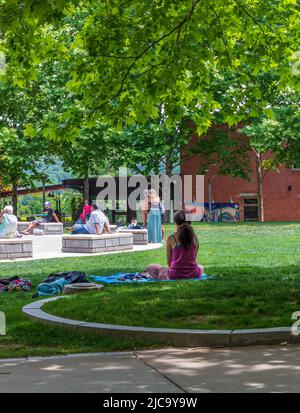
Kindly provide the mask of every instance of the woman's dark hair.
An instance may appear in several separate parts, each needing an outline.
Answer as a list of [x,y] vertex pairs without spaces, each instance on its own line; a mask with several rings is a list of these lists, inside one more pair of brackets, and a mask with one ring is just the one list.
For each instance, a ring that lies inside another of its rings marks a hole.
[[176,225],[183,225],[181,224],[186,223],[186,216],[184,212],[185,211],[177,211],[174,215],[174,221]]
[[96,204],[92,204],[93,211],[94,210],[98,210],[98,206]]
[[184,212],[183,211],[179,211],[175,213],[174,217],[174,221],[178,227],[177,231],[179,243],[186,249],[191,246],[194,242],[198,243],[197,237],[191,225],[187,222],[186,221],[186,216]]

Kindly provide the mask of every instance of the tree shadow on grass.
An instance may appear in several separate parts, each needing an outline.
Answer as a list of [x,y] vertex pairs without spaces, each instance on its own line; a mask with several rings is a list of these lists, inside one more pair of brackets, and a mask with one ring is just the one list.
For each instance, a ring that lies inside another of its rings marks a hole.
[[201,281],[194,280],[171,282],[143,283],[135,283],[120,285],[110,285],[100,294],[94,293],[73,297],[67,302],[59,301],[47,305],[57,315],[78,319],[84,314],[86,321],[152,327],[197,328],[251,328],[283,326],[291,324],[291,314],[300,308],[299,292],[300,286],[300,280],[296,268],[292,268],[287,275],[278,272],[276,279],[270,276],[268,269],[261,269],[259,278],[244,273],[244,269],[240,274],[234,273],[229,269],[228,275],[218,276],[213,280]]
[[[99,314],[99,319],[91,319],[86,321],[93,321],[120,324],[190,328],[244,328],[286,326],[292,325],[291,314],[300,310],[300,267],[296,265],[270,267],[258,266],[207,266],[207,274],[216,277],[210,281],[185,281],[109,286],[98,294],[92,293],[72,297],[73,305],[70,310],[78,320]],[[32,301],[32,293],[20,293],[8,294],[1,294],[0,310],[7,314],[7,336],[0,339],[0,357],[6,357],[42,354],[67,353],[87,351],[108,351],[150,347],[152,345],[142,340],[121,340],[85,333],[79,333],[59,326],[47,325],[30,319],[21,312],[22,307]],[[143,270],[143,264],[124,262],[121,269],[116,263],[107,268],[100,263],[93,262],[86,268],[84,264],[79,270],[85,270],[87,274],[108,275],[119,272],[134,272]],[[68,310],[62,302],[52,303],[56,311],[67,314]],[[43,274],[33,276],[35,285],[51,272],[43,268]],[[30,267],[21,275],[30,279]],[[62,271],[75,268],[69,263],[67,268],[59,268]]]

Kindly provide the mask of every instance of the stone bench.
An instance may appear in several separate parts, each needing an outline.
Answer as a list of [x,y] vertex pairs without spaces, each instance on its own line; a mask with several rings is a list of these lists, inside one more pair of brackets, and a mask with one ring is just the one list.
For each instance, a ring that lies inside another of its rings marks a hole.
[[109,234],[95,235],[91,234],[83,235],[62,235],[62,252],[79,253],[96,253],[129,250],[133,248],[133,238],[132,234],[128,233],[121,234],[119,233]]
[[[39,224],[36,228],[43,230],[45,235],[62,235],[63,233],[63,224],[61,223],[52,222],[50,223],[43,223]],[[18,222],[18,226],[17,228],[20,233],[27,229],[30,223],[31,222]]]
[[147,245],[148,243],[148,230],[146,229],[120,229],[119,228],[118,233],[131,233],[133,236],[133,244],[136,245]]
[[116,233],[117,231],[117,225],[110,225],[110,233]]
[[3,259],[28,258],[32,257],[32,240],[20,238],[15,238],[17,239],[0,239],[0,260]]

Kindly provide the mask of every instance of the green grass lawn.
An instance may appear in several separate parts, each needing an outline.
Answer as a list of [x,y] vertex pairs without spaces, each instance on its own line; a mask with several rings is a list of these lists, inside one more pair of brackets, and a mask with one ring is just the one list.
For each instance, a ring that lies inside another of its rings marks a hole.
[[[300,256],[298,252],[300,243],[300,223],[282,223],[278,224],[229,224],[209,225],[205,224],[196,226],[201,246],[198,260],[205,266],[206,274],[216,276],[215,280],[202,282],[186,281],[140,285],[111,286],[98,293],[88,293],[71,297],[45,306],[46,310],[51,313],[81,320],[121,324],[160,327],[203,328],[246,328],[288,326],[292,325],[291,314],[300,310]],[[128,341],[102,337],[91,334],[79,334],[65,328],[48,325],[29,319],[21,313],[21,307],[32,301],[32,293],[2,293],[0,297],[0,311],[5,311],[7,318],[7,336],[0,338],[0,357],[10,357],[62,353],[119,350],[147,347],[148,343],[136,340]],[[43,260],[25,263],[0,263],[0,277],[19,275],[33,280],[35,286],[51,272],[74,270],[84,271],[88,274],[107,275],[123,270],[127,272],[143,271],[150,262],[165,264],[165,250],[161,249],[145,252],[130,253],[93,257]],[[167,227],[169,233],[172,227]]]

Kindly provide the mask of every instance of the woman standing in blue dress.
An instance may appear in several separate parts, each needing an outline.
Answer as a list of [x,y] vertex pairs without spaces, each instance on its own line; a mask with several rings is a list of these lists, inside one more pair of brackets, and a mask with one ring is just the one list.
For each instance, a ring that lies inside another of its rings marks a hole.
[[153,243],[162,243],[162,206],[158,197],[155,190],[151,189],[148,194],[149,204],[148,218],[147,222],[148,232],[148,242]]

